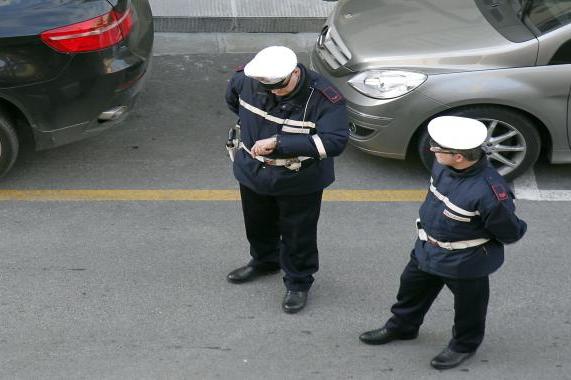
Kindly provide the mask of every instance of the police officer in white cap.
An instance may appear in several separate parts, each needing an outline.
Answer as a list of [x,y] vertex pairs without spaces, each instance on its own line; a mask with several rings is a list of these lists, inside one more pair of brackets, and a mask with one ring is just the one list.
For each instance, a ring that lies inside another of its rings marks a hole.
[[487,136],[487,130],[484,124],[474,119],[450,116],[434,118],[428,125],[428,131],[431,138],[430,149],[436,156],[428,193],[420,209],[417,222],[418,236],[408,264],[402,273],[396,303],[391,307],[392,316],[382,328],[366,332],[359,337],[362,342],[369,344],[385,344],[395,340],[416,339],[425,315],[444,285],[453,293],[455,314],[451,340],[446,348],[431,360],[431,365],[438,370],[456,367],[473,355],[483,340],[489,294],[489,275],[502,265],[504,257],[504,244],[516,243],[524,234],[528,225],[516,216],[512,193],[506,182],[488,162],[481,148]]
[[317,228],[323,189],[334,181],[333,157],[338,156],[345,148],[348,138],[348,123],[344,98],[327,80],[298,62],[295,53],[287,47],[272,46],[262,50],[243,68],[239,68],[228,84],[226,98],[227,106],[239,116],[241,144],[234,155],[233,172],[239,183],[247,237],[250,244],[250,260],[248,264],[230,272],[226,278],[233,283],[242,283],[283,270],[286,293],[282,303],[283,310],[288,313],[298,312],[305,306],[308,293],[318,269]]

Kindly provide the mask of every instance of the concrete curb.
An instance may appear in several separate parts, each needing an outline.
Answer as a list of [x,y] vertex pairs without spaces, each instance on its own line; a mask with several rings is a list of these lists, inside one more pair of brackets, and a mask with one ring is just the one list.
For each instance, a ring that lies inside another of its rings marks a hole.
[[317,39],[317,33],[155,33],[154,56],[171,55],[214,54],[229,53],[255,53],[265,47],[272,45],[281,45],[289,47],[298,53],[307,53],[311,50]]
[[318,33],[321,29],[326,19],[325,17],[186,17],[154,16],[154,27],[156,32],[183,33]]
[[149,0],[154,17],[156,32],[203,33],[290,33],[319,32],[327,17],[336,8],[336,3],[321,0],[177,0]]

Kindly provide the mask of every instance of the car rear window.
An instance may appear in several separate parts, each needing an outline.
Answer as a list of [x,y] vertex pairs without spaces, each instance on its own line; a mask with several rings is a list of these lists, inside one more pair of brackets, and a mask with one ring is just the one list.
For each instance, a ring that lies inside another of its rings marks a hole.
[[545,33],[553,30],[570,23],[571,21],[571,0],[532,0],[527,13],[528,20],[542,33]]

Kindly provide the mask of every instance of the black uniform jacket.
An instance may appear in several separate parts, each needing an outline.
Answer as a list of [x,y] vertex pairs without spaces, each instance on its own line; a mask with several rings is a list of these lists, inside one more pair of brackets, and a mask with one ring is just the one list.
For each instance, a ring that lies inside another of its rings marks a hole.
[[236,179],[245,186],[261,194],[270,195],[283,195],[306,194],[321,190],[331,184],[335,180],[334,172],[333,157],[338,156],[345,148],[348,138],[348,122],[344,98],[328,81],[316,73],[299,64],[302,73],[299,84],[293,92],[286,97],[277,97],[267,91],[255,80],[245,76],[242,70],[238,70],[231,79],[227,88],[226,101],[230,109],[239,116],[242,143],[250,150],[256,141],[278,135],[278,147],[268,158],[312,157],[304,162],[300,171],[293,171],[284,167],[266,165],[250,156],[243,148],[236,153],[233,169]]
[[527,228],[526,223],[518,218],[515,213],[514,196],[506,182],[489,163],[484,156],[479,162],[464,171],[457,171],[449,167],[434,163],[430,187],[426,199],[420,209],[421,225],[429,236],[441,242],[452,242],[484,238],[491,240],[482,245],[465,249],[448,250],[429,242],[417,239],[413,253],[417,259],[421,270],[441,276],[455,278],[471,278],[485,276],[495,271],[504,263],[504,245],[516,242],[523,236]]

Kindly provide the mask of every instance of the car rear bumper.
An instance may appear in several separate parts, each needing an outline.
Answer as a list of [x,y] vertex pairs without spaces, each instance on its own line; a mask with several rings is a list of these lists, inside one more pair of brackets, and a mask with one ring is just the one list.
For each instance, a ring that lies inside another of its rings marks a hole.
[[[122,123],[132,110],[139,94],[148,75],[146,72],[131,89],[114,95],[105,107],[98,107],[98,115],[92,115],[90,119],[75,124],[53,129],[49,128],[47,129],[33,128],[36,150],[40,150],[49,149],[94,136],[106,130]],[[115,109],[118,107],[124,107],[124,112],[118,117],[108,120],[101,119],[100,116],[105,112]]]
[[[109,80],[112,84],[103,90],[112,95],[108,97],[95,96],[86,98],[80,102],[84,115],[79,122],[54,128],[54,124],[47,123],[42,125],[37,125],[32,129],[34,136],[36,150],[42,150],[56,147],[94,136],[106,130],[121,124],[128,116],[134,107],[137,98],[151,74],[151,64],[150,57],[148,62],[141,63],[140,71],[128,79],[124,79],[124,74],[115,74],[123,79]],[[110,118],[108,113],[118,109],[122,109],[120,115]]]

